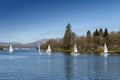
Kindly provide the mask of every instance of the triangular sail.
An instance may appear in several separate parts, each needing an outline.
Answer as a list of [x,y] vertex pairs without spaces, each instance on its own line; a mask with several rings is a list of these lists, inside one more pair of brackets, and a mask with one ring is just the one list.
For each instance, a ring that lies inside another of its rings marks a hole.
[[40,45],[38,43],[38,52],[40,52]]
[[48,45],[48,49],[46,51],[48,55],[51,55],[51,50],[50,45]]
[[104,43],[104,52],[100,54],[103,56],[106,57],[109,55],[106,43]]
[[48,52],[51,52],[51,49],[49,44],[48,47]]
[[108,53],[108,49],[107,48],[106,43],[104,43],[104,53]]
[[71,54],[71,55],[76,56],[78,56],[79,55],[76,44],[74,44],[73,50]]
[[77,53],[78,51],[75,43],[74,45],[74,53]]
[[9,49],[9,53],[12,53],[13,51],[12,45],[10,45]]

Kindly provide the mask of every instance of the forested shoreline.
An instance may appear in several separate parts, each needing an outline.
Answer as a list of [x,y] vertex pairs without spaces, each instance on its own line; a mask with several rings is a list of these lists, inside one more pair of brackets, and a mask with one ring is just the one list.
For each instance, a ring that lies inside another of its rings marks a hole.
[[103,52],[103,47],[104,43],[106,43],[108,47],[108,49],[110,53],[115,52],[119,52],[120,50],[120,34],[119,30],[118,32],[108,32],[108,29],[107,28],[103,29],[102,28],[96,29],[92,34],[90,30],[87,31],[85,36],[79,36],[76,34],[74,33],[76,32],[72,32],[71,25],[69,22],[66,27],[66,29],[64,35],[62,39],[51,39],[44,44],[42,45],[41,46],[42,49],[46,49],[48,44],[51,45],[52,51],[57,51],[66,52],[70,53],[73,49],[73,46],[76,42],[77,47],[79,52],[87,52],[98,53]]
[[[70,23],[68,23],[66,27],[65,32],[63,38],[51,39],[50,39],[44,44],[40,45],[41,49],[46,50],[48,45],[50,45],[53,52],[55,51],[59,52],[57,51],[68,53],[68,54],[72,52],[73,50],[73,45],[76,44],[77,46],[78,51],[80,52],[95,53],[99,53],[103,52],[103,47],[104,43],[106,43],[108,48],[109,53],[120,53],[120,31],[115,31],[109,32],[107,28],[101,29],[103,28],[95,29],[95,31],[91,32],[89,29],[86,33],[85,31],[86,35],[80,36],[76,34],[76,33],[72,31],[72,27]],[[3,50],[4,46],[0,46],[0,50]]]

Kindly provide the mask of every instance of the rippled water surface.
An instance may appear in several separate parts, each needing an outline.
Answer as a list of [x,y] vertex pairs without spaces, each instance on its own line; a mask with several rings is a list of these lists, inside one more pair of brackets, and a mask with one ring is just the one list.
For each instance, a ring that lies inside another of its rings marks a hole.
[[64,53],[56,52],[52,53],[52,55],[47,55],[44,51],[40,52],[43,54],[41,56],[37,55],[36,51],[32,50],[27,51],[23,50],[25,51],[20,50],[22,51],[14,51],[12,55],[8,54],[8,51],[0,51],[0,80],[120,80],[120,56],[112,56],[112,55],[106,58],[102,57],[104,56],[96,55],[92,55],[82,54],[76,57],[75,57],[68,55],[62,54]]

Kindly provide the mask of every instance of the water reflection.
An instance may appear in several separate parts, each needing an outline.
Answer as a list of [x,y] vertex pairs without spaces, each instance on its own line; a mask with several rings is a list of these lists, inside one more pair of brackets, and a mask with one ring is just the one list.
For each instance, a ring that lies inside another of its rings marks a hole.
[[15,59],[13,57],[13,55],[9,55],[9,59],[11,60]]
[[107,58],[104,58],[104,71],[106,75],[107,73]]
[[0,59],[3,60],[9,60],[18,59],[27,58],[27,56],[21,56],[9,55],[0,55]]
[[72,74],[72,59],[68,57],[68,58],[65,59],[65,68],[64,71],[65,69],[66,80],[71,80]]
[[[51,56],[47,56],[41,55],[43,56],[37,56],[38,59],[37,60],[36,59],[37,63],[36,65],[38,65],[34,68],[38,70],[36,71],[38,76],[36,76],[41,78],[41,80],[47,80],[45,79],[50,80],[51,80],[52,73],[53,71],[52,72],[51,61]],[[39,80],[39,78],[35,79],[38,80]],[[36,73],[35,72],[35,74],[36,74]]]
[[47,62],[46,62],[48,66],[47,67],[48,75],[45,77],[50,80],[51,78],[51,56],[48,55],[48,57]]
[[78,69],[77,62],[77,58],[74,58],[73,61],[74,65],[73,66],[74,71],[73,69],[74,73],[74,75],[73,73],[75,79],[77,76]]
[[[110,56],[106,58],[102,57],[103,56],[87,55],[82,55],[75,57],[70,56],[70,55],[56,54],[51,54],[50,56],[46,55],[38,56],[35,55],[35,52],[31,52],[27,54],[23,52],[22,54],[5,55],[1,54],[0,57],[0,80],[13,80],[17,79],[26,80],[119,80],[120,78],[120,57],[118,56]],[[17,52],[16,50],[16,53],[20,53],[22,52]],[[11,79],[9,78],[14,77]]]

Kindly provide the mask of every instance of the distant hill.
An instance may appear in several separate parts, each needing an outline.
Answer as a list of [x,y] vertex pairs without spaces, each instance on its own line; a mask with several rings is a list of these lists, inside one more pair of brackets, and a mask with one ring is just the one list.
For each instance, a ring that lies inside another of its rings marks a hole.
[[36,48],[36,47],[39,43],[41,45],[47,42],[49,39],[42,39],[31,43],[23,44],[24,47],[31,47]]
[[10,44],[15,45],[24,45],[22,43],[16,42],[0,42],[0,47],[8,47]]
[[24,44],[19,42],[0,42],[0,47],[6,48],[9,47],[10,44],[12,44],[14,48],[36,48],[37,44],[39,43],[41,45],[47,42],[49,39],[43,39],[33,42]]

